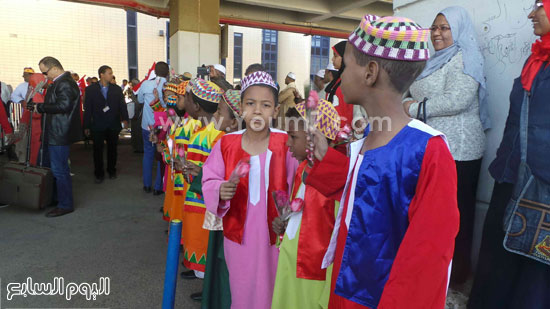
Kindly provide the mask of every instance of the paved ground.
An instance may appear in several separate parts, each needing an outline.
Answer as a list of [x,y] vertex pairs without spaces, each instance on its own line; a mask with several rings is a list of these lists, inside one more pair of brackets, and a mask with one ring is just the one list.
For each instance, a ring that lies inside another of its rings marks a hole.
[[[141,155],[132,152],[128,140],[122,140],[119,149],[119,179],[107,180],[101,185],[93,184],[93,168],[91,146],[86,150],[82,144],[72,146],[71,154],[76,212],[56,219],[43,217],[46,211],[36,212],[10,207],[0,209],[0,309],[11,308],[157,308],[161,307],[167,245],[165,232],[167,225],[161,218],[160,208],[164,197],[155,197],[142,191],[141,176]],[[53,282],[53,277],[63,277],[66,283],[98,283],[100,277],[110,277],[111,288],[109,296],[98,296],[96,300],[87,301],[84,296],[78,295],[68,301],[62,296],[15,296],[11,301],[7,301],[6,285],[12,282],[25,282],[29,276],[34,282],[43,283]],[[200,308],[199,304],[189,299],[188,295],[201,289],[201,280],[190,281],[178,279],[176,299],[176,308]],[[465,309],[466,295],[450,290],[446,309]],[[472,282],[466,285],[463,292],[467,294]],[[0,157],[0,166],[6,161],[6,155]]]
[[[119,149],[119,179],[107,180],[101,185],[93,184],[93,167],[91,146],[86,150],[82,144],[72,146],[71,154],[76,212],[57,218],[45,218],[45,211],[36,212],[10,207],[0,209],[0,309],[9,308],[157,308],[161,307],[167,245],[165,232],[167,225],[162,219],[159,210],[164,198],[143,193],[141,181],[141,155],[132,153],[128,140],[122,140]],[[34,282],[44,283],[53,282],[54,277],[63,277],[66,283],[98,283],[100,277],[110,277],[110,295],[98,296],[96,300],[87,301],[84,296],[78,295],[68,301],[62,296],[16,296],[9,302],[6,297],[7,283],[25,281],[30,276]],[[188,295],[201,289],[201,280],[190,281],[178,279],[176,308],[199,308],[200,304],[189,299]],[[0,166],[6,161],[6,155],[0,157]]]

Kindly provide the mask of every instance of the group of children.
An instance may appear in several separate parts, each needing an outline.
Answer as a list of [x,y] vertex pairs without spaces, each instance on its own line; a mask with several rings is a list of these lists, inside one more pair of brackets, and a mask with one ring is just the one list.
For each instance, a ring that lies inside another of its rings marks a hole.
[[[253,72],[242,79],[242,90],[223,91],[212,82],[198,79],[178,84],[167,83],[164,88],[165,108],[158,100],[150,103],[157,114],[153,138],[165,167],[165,196],[163,215],[165,220],[181,219],[184,265],[204,280],[202,308],[443,308],[455,238],[458,231],[458,212],[456,202],[456,175],[453,160],[443,135],[405,114],[401,104],[401,96],[422,70],[429,53],[427,47],[428,31],[407,18],[387,17],[373,21],[366,17],[350,36],[344,57],[346,69],[341,77],[341,85],[346,104],[361,105],[371,118],[391,120],[371,123],[364,138],[347,145],[347,152],[335,142],[341,129],[340,117],[331,102],[321,99],[316,104],[316,123],[308,123],[310,104],[304,101],[286,112],[286,132],[269,126],[279,110],[278,88],[270,75],[262,71]],[[276,197],[281,191],[288,194],[288,203],[303,202],[290,216],[282,216]]]

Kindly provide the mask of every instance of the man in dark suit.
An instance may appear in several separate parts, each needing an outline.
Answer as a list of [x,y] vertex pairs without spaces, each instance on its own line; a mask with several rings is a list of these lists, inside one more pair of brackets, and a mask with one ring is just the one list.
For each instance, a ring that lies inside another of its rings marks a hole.
[[95,181],[98,184],[102,183],[104,179],[103,149],[105,140],[107,144],[107,171],[111,180],[117,177],[116,171],[117,149],[119,134],[122,128],[121,121],[126,129],[128,125],[128,113],[122,90],[118,85],[111,83],[113,76],[113,70],[108,66],[104,65],[99,68],[98,73],[100,78],[99,82],[86,88],[85,94],[84,131],[87,136],[92,136],[94,153]]
[[46,78],[54,83],[47,89],[44,104],[27,103],[27,108],[44,115],[44,132],[43,151],[44,157],[42,165],[51,168],[55,181],[56,192],[58,203],[56,208],[46,214],[47,217],[55,217],[64,215],[74,211],[72,184],[68,162],[71,144],[82,140],[82,131],[79,107],[80,95],[78,86],[71,76],[70,72],[65,72],[61,64],[55,57],[44,57],[39,63],[39,68]]

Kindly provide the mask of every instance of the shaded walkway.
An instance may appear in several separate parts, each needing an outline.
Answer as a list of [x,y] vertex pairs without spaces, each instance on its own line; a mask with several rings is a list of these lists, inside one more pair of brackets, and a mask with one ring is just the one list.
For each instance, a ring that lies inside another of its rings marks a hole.
[[[107,180],[101,185],[94,184],[91,146],[86,149],[83,144],[73,145],[71,154],[76,212],[57,218],[45,218],[45,211],[37,212],[10,207],[0,209],[0,309],[7,308],[161,308],[167,243],[165,231],[168,225],[162,220],[159,209],[163,202],[163,196],[157,197],[143,192],[141,181],[141,154],[133,154],[128,140],[120,139],[118,164],[118,180]],[[11,302],[6,300],[6,285],[11,282],[23,282],[30,276],[34,282],[45,283],[53,282],[53,277],[64,277],[66,283],[98,283],[100,277],[110,277],[111,288],[109,296],[98,296],[97,300],[87,301],[84,296],[78,295],[69,301],[62,296],[15,296]],[[190,281],[179,279],[176,300],[176,308],[199,308],[200,304],[189,299],[189,294],[200,291],[202,280]],[[5,164],[6,155],[0,157],[0,165]]]

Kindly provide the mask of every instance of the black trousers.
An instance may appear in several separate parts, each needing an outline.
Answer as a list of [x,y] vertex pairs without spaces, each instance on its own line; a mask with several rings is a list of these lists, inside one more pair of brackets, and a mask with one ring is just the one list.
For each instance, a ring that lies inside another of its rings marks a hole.
[[92,131],[93,146],[94,158],[94,173],[96,178],[104,178],[105,175],[104,170],[104,165],[103,154],[104,144],[106,141],[107,147],[107,171],[111,176],[116,174],[117,149],[118,141],[119,137],[120,129],[106,129],[108,130],[96,131]]
[[460,223],[459,232],[455,241],[455,249],[453,259],[451,282],[457,284],[461,284],[465,282],[471,273],[471,253],[473,237],[474,221],[476,202],[477,189],[482,159],[469,161],[455,161],[457,172],[457,199],[460,216]]
[[144,150],[141,124],[142,120],[142,116],[143,104],[135,103],[135,112],[134,117],[131,121],[131,142],[134,152],[143,152]]
[[511,198],[514,188],[514,184],[504,183],[495,183],[491,200],[485,221],[478,264],[468,305],[468,309],[493,309],[522,308],[537,309],[550,308],[550,266],[508,251],[504,249],[503,242],[505,235],[503,221],[506,207]]

